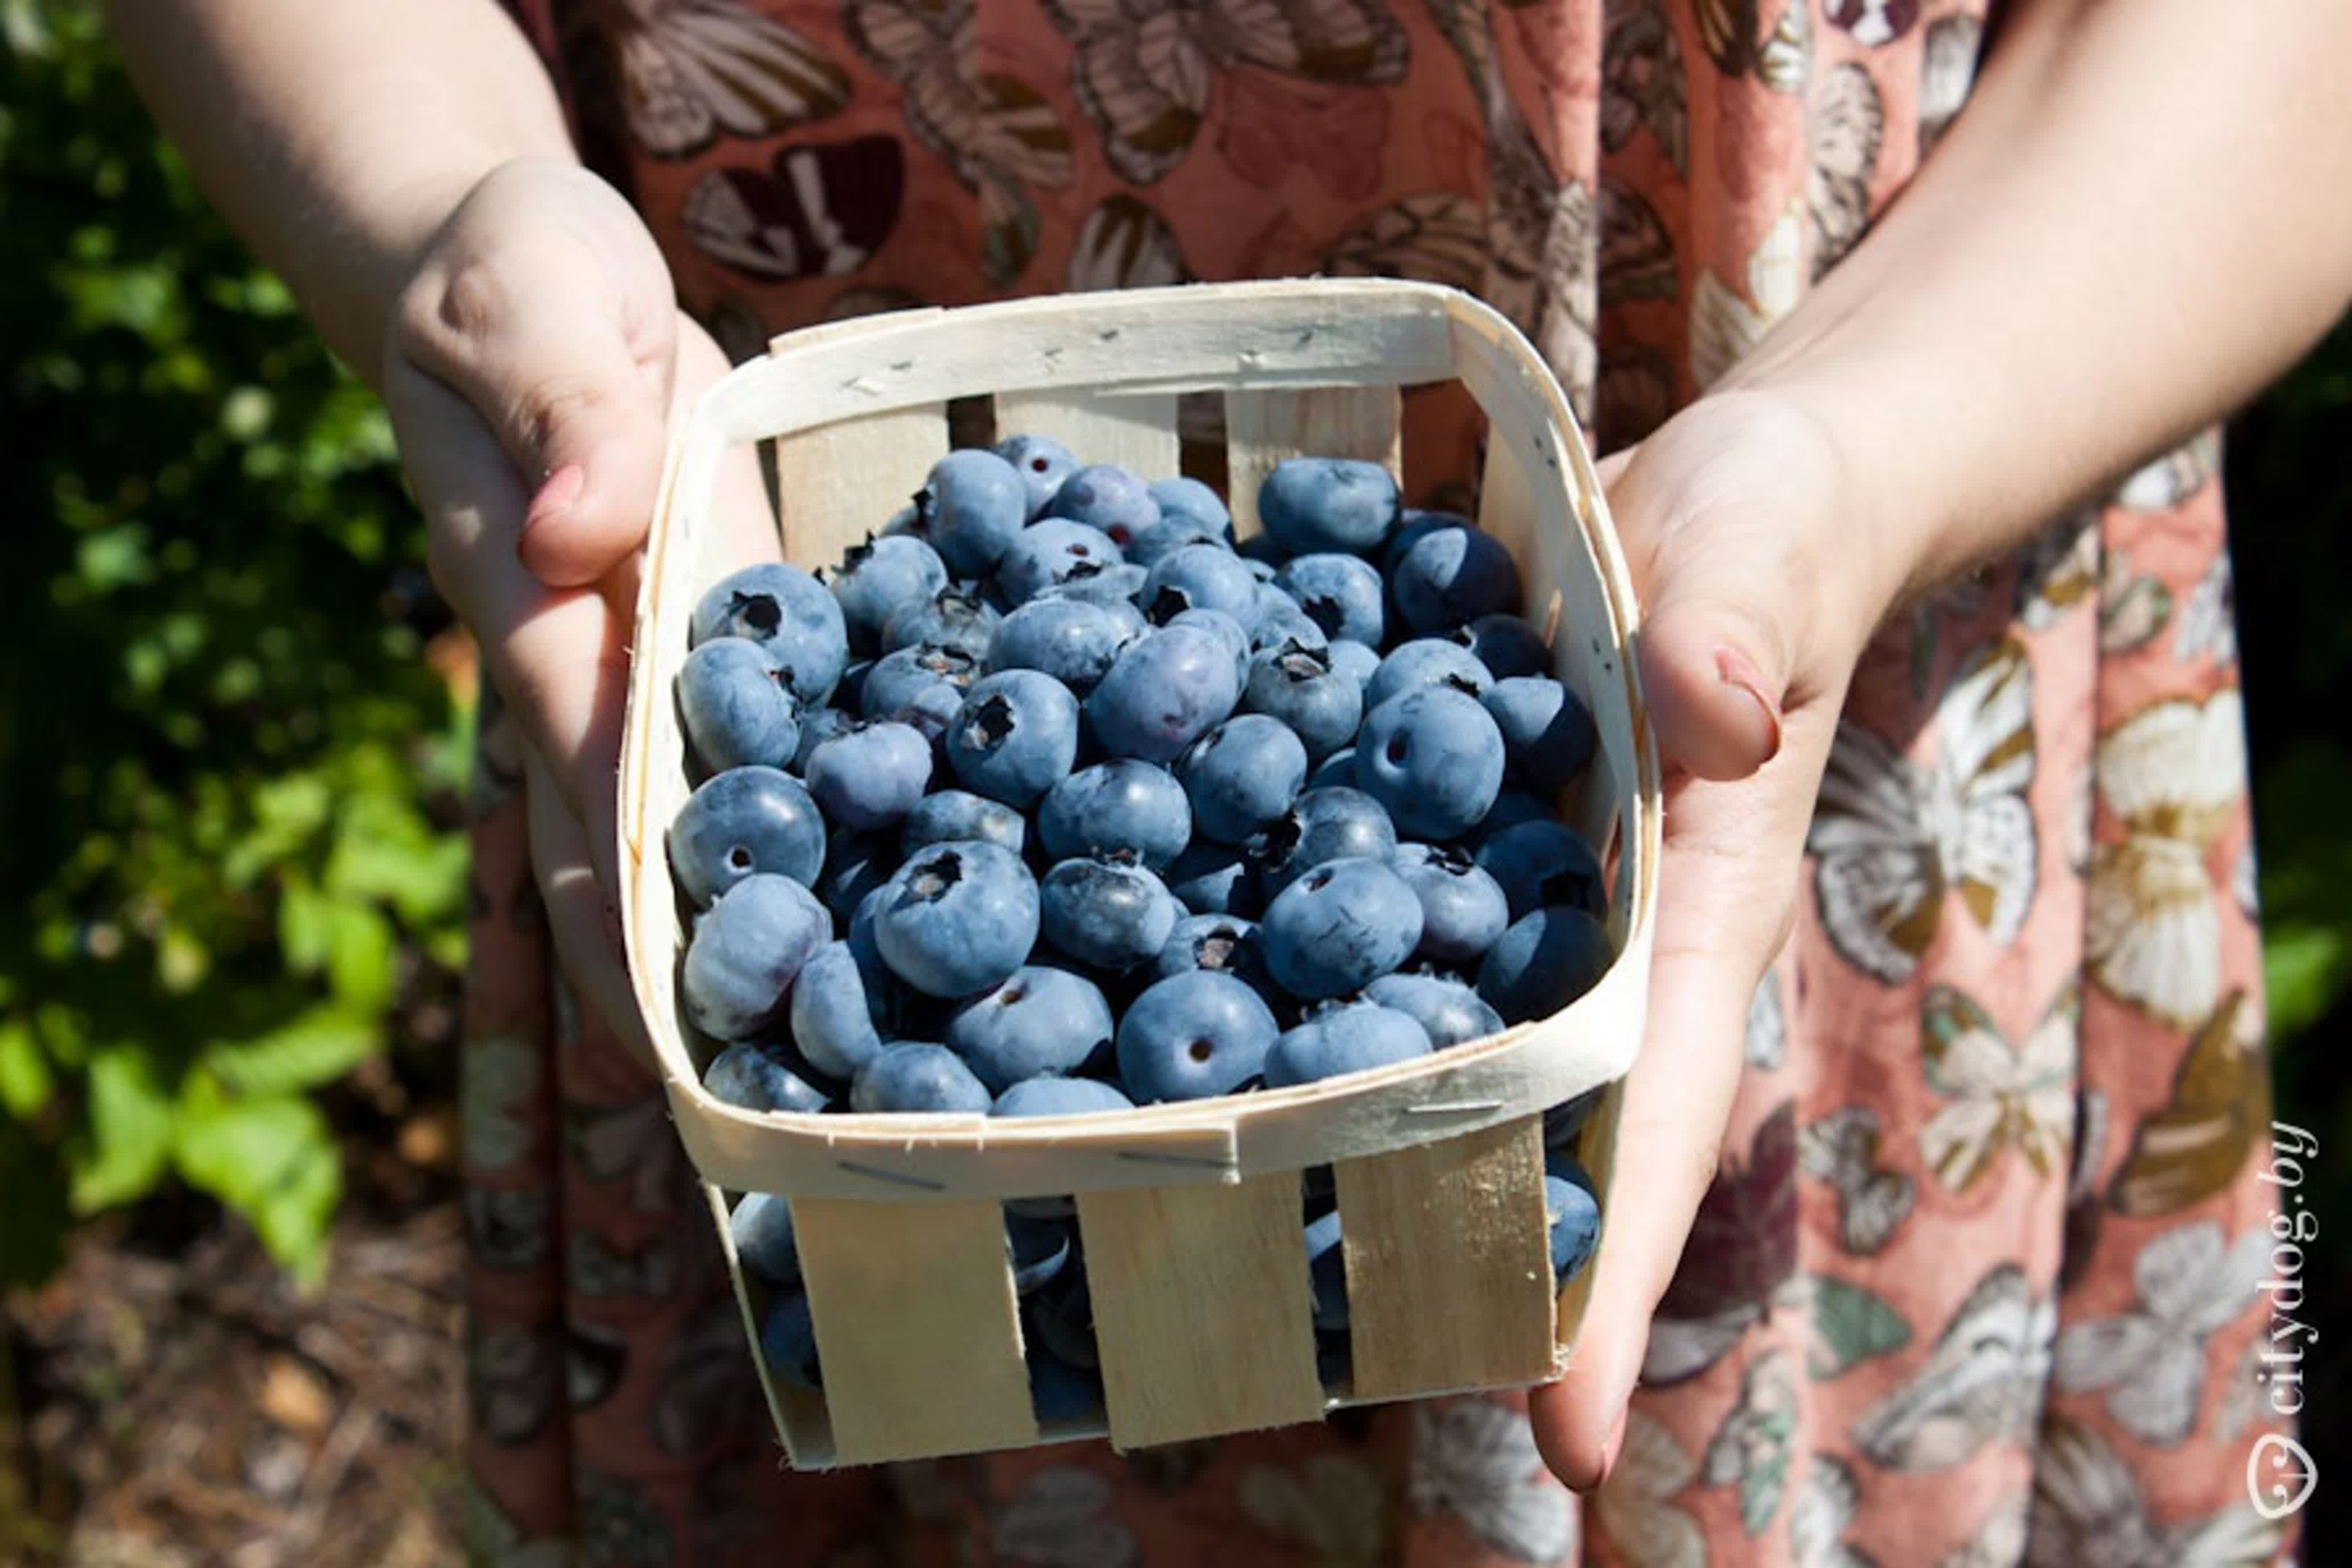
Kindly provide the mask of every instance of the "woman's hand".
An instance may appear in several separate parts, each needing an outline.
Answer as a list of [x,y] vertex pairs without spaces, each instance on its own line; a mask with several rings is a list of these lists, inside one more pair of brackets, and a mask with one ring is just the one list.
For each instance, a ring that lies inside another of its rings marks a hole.
[[1798,406],[1767,393],[1743,392],[1700,400],[1602,472],[1645,612],[1638,647],[1646,697],[1668,773],[1661,888],[1645,1042],[1626,1083],[1608,1218],[1589,1305],[1568,1375],[1531,1396],[1535,1434],[1549,1466],[1569,1485],[1590,1490],[1613,1463],[1655,1305],[1670,1281],[1717,1162],[1742,1064],[1743,1027],[1755,987],[1790,930],[1804,839],[1847,685],[1865,643],[1902,585],[1908,567],[1899,539],[1853,517],[1845,460],[1826,429]]
[[[526,768],[533,855],[561,958],[583,996],[625,1040],[636,1040],[635,1011],[621,961],[617,909],[616,769],[636,591],[636,561],[656,499],[671,420],[727,368],[724,357],[701,329],[680,313],[657,246],[617,193],[576,164],[528,159],[501,165],[475,185],[428,245],[399,295],[386,328],[383,386],[408,476],[429,526],[429,561],[435,583],[478,638],[491,677],[519,718],[531,754]],[[723,501],[745,560],[778,548],[748,453],[730,472]]]

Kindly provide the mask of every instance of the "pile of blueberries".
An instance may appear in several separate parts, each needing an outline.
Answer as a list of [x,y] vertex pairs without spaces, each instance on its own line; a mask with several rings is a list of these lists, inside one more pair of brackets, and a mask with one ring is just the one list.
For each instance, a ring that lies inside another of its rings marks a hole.
[[[1420,1057],[1560,1009],[1588,989],[1608,964],[1602,865],[1554,802],[1591,762],[1595,726],[1520,611],[1521,582],[1509,552],[1462,516],[1402,507],[1393,476],[1375,463],[1306,456],[1278,465],[1258,493],[1264,534],[1237,545],[1223,501],[1196,479],[1145,480],[1029,434],[941,458],[909,507],[821,575],[772,563],[729,575],[698,601],[675,696],[700,782],[669,830],[667,852],[692,930],[679,980],[686,1018],[716,1045],[703,1081],[717,1098],[754,1111],[1073,1114],[1295,1085]],[[1091,1316],[1069,1199],[1045,1197],[1005,1205],[1039,1418],[1074,1419],[1099,1407]],[[785,1201],[747,1194],[731,1221],[743,1266],[770,1288],[761,1340],[780,1379],[816,1387],[819,1368]],[[1590,1096],[1547,1117],[1547,1201],[1556,1277],[1581,1268],[1598,1232],[1591,1183],[1570,1152]],[[1339,1219],[1327,1169],[1306,1174],[1305,1236],[1326,1379],[1345,1378],[1347,1308]]]

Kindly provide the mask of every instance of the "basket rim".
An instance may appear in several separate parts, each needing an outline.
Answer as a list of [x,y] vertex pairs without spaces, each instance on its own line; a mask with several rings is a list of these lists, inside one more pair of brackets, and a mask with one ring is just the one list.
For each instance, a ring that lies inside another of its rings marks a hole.
[[[979,322],[1045,330],[1098,310],[1138,321],[1171,308],[1188,319],[1229,308],[1313,322],[1371,316],[1437,333],[1446,358],[1438,365],[1423,348],[1405,368],[1426,381],[1475,379],[1542,410],[1536,450],[1556,475],[1599,580],[1631,719],[1633,787],[1621,804],[1629,907],[1611,912],[1619,948],[1600,983],[1563,1011],[1409,1062],[1295,1088],[1083,1115],[1003,1121],[979,1115],[854,1115],[748,1112],[722,1103],[701,1087],[675,1014],[665,1012],[659,988],[674,985],[675,952],[651,953],[638,912],[649,883],[667,883],[645,860],[664,855],[664,829],[645,820],[654,758],[644,743],[646,706],[667,689],[663,660],[639,656],[632,665],[618,824],[625,937],[632,984],[681,1136],[704,1176],[740,1190],[914,1199],[1239,1180],[1269,1167],[1269,1156],[1317,1141],[1300,1124],[1353,1128],[1361,1153],[1448,1136],[1522,1116],[1623,1073],[1638,1046],[1655,913],[1662,816],[1661,772],[1632,649],[1640,621],[1637,600],[1581,431],[1555,377],[1516,326],[1487,304],[1448,286],[1381,277],[1179,285],[1099,294],[1044,296],[888,313],[788,331],[701,394],[670,445],[636,607],[634,647],[653,646],[660,556],[674,540],[682,486],[725,444],[775,433],[743,429],[744,408],[783,371],[895,345],[910,352],[885,363],[895,373],[919,361],[925,342]],[[930,401],[901,378],[847,392],[848,411],[794,423],[798,431]],[[982,1153],[1018,1163],[1001,1183],[925,1179],[927,1155],[963,1167]],[[1277,388],[1396,382],[1385,365],[1366,374],[1276,371]],[[1146,365],[1124,382],[1090,375],[1063,387],[1092,392],[1169,389]],[[1457,1091],[1411,1119],[1407,1096],[1426,1080]],[[1208,383],[1227,389],[1269,384],[1234,375]],[[1038,1183],[1040,1164],[1068,1172],[1068,1181]]]

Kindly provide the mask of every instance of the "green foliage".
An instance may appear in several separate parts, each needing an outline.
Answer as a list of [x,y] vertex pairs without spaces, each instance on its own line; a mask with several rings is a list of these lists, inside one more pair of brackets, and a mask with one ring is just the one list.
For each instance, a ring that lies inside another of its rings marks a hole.
[[420,531],[400,489],[381,407],[320,348],[281,287],[219,225],[152,129],[106,48],[89,0],[0,0],[0,340],[11,457],[0,469],[0,509],[13,525],[0,600],[0,1278],[37,1277],[53,1263],[67,1217],[127,1202],[175,1176],[241,1210],[279,1260],[312,1275],[341,1185],[337,1150],[312,1093],[384,1047],[390,1006],[409,967],[460,956],[465,867],[462,838],[432,815],[462,781],[462,722],[442,681],[425,666],[406,606],[424,600]]

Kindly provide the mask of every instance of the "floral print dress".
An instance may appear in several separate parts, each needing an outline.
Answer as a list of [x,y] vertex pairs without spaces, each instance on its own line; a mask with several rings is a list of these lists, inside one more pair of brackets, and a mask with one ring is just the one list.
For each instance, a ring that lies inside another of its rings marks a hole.
[[[1743,1086],[1715,1180],[1654,1333],[1619,1464],[1598,1497],[1580,1504],[1542,1471],[1518,1399],[1476,1398],[1348,1412],[1324,1426],[1118,1456],[1098,1444],[810,1477],[782,1470],[717,1253],[657,1089],[556,980],[530,874],[510,726],[485,721],[466,1057],[475,1548],[493,1564],[1136,1565],[1627,1563],[2225,1568],[2284,1556],[2292,1527],[2253,1506],[2248,1457],[2280,1420],[2259,1380],[2274,1201],[2238,673],[2213,440],[2153,460],[2103,504],[2060,520],[2019,557],[1898,614],[1864,661],[1821,792],[1795,936],[1753,1001]],[[667,248],[682,297],[739,355],[781,327],[923,301],[1306,272],[1405,275],[1473,288],[1513,315],[1556,368],[1604,451],[1637,440],[1724,371],[1855,242],[1961,109],[1996,19],[1964,0],[525,0],[519,13],[563,86],[584,152],[635,200]],[[1416,392],[1407,483],[1440,496],[1477,470],[1470,411]]]

